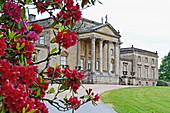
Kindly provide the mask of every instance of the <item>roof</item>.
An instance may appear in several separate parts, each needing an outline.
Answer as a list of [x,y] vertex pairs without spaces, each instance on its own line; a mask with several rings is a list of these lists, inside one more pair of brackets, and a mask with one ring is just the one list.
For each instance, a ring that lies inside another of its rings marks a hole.
[[108,26],[111,30],[117,37],[121,37],[122,36],[118,33],[120,32],[118,32],[110,25],[112,24],[107,23],[103,24],[101,24],[94,26],[88,27],[80,30],[78,33],[85,33],[98,30],[99,29],[103,27]]
[[154,52],[150,51],[137,48],[135,48],[132,46],[133,47],[125,48],[121,48],[120,51],[121,54],[131,53],[136,52],[147,55],[151,55],[157,57],[158,57],[158,53],[156,52]]

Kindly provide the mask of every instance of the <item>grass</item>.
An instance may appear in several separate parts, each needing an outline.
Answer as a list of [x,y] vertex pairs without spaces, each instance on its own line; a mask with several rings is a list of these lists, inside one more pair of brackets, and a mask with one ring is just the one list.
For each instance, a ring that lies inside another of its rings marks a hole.
[[128,88],[124,88],[115,90],[107,91],[101,94],[100,96],[101,100],[105,103],[109,103],[118,113],[170,113],[170,87],[130,87]]

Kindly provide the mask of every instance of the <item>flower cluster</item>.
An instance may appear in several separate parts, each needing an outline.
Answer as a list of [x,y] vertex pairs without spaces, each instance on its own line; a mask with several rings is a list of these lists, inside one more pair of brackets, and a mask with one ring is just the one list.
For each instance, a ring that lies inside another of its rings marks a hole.
[[79,9],[79,5],[78,4],[74,6],[71,4],[71,6],[69,2],[66,6],[68,9],[68,11],[62,10],[58,13],[57,14],[57,18],[55,19],[60,19],[60,18],[64,20],[60,22],[63,24],[69,25],[71,22],[71,21],[76,22],[81,19],[81,16],[82,14],[80,10],[77,9]]
[[37,33],[40,34],[43,30],[42,26],[37,23],[32,23],[33,30]]
[[76,110],[80,107],[81,103],[81,100],[77,100],[79,99],[77,97],[73,97],[71,96],[68,101],[69,101],[72,107]]
[[66,49],[67,49],[72,46],[76,44],[78,36],[77,37],[76,32],[68,30],[64,30],[60,32],[59,31],[56,37],[56,42],[58,43],[62,43],[63,45],[62,46]]
[[94,92],[93,94],[92,89],[88,88],[90,89],[86,89],[86,92],[89,96],[90,94],[91,100],[95,102],[99,100],[100,98],[98,94],[94,95]]
[[64,71],[64,77],[68,77],[70,82],[69,81],[68,87],[71,87],[73,90],[74,91],[76,92],[79,88],[81,86],[80,81],[81,80],[84,78],[84,74],[82,72],[78,72],[78,70],[74,69],[75,70],[70,70],[69,66],[68,68],[67,66]]
[[[12,65],[8,62],[4,60],[0,60],[0,82],[0,95],[3,94],[4,96],[4,102],[6,105],[6,110],[8,110],[14,112],[20,112],[23,108],[28,106],[29,104],[29,108],[28,111],[32,110],[37,109],[37,106],[34,105],[39,101],[35,101],[39,98],[33,98],[29,95],[32,93],[34,93],[35,92],[28,90],[31,88],[29,87],[34,87],[33,82],[36,82],[39,87],[40,85],[43,91],[41,92],[45,92],[46,89],[47,91],[48,85],[47,83],[41,83],[37,80],[40,79],[36,77],[37,73],[38,70],[36,66],[32,65],[27,66],[13,65]],[[40,109],[46,109],[44,106]],[[43,112],[46,113],[48,112]]]
[[62,72],[60,67],[58,67],[54,69],[53,67],[48,67],[47,72],[48,72],[47,75],[48,77],[57,78],[61,77],[61,74]]
[[7,47],[5,41],[5,37],[1,37],[0,40],[1,47],[0,50],[0,56],[3,56],[6,48]]
[[[55,54],[49,54],[48,57],[44,60],[37,63],[33,62],[33,55],[35,44],[38,39],[38,35],[43,31],[43,27],[36,23],[32,23],[32,25],[28,26],[26,15],[26,8],[27,4],[34,4],[40,13],[48,12],[53,19],[54,19],[54,23],[49,27],[53,27],[58,24],[62,29],[58,28],[58,32],[56,36],[53,41],[55,43],[60,43],[59,46],[62,46],[66,49],[76,44],[78,36],[77,36],[75,31],[71,31],[74,27],[75,22],[77,22],[81,17],[81,13],[79,4],[75,4],[73,0],[53,0],[49,1],[35,0],[0,0],[2,1],[0,5],[1,10],[0,21],[0,59],[0,96],[1,100],[0,111],[2,107],[6,112],[21,113],[21,112],[40,113],[48,113],[48,110],[42,100],[48,100],[44,98],[50,81],[52,85],[54,82],[59,84],[58,91],[55,96],[64,91],[70,89],[71,92],[76,93],[81,85],[81,81],[84,77],[83,73],[76,70],[72,70],[68,67],[62,69],[58,66],[57,68],[50,67],[48,62],[51,56]],[[68,99],[64,99],[67,110],[68,105],[73,106],[74,110],[78,109],[82,102],[76,97],[71,97]],[[33,64],[39,64],[41,63],[46,63],[45,68],[40,72],[38,71],[38,67]],[[51,11],[55,9],[61,9],[55,18]],[[91,97],[90,97],[92,101],[96,101],[100,98],[96,95]],[[43,71],[47,69],[47,76],[42,76],[46,73]],[[55,89],[50,89],[50,93],[55,92]],[[48,101],[51,105],[53,101]],[[58,106],[60,107],[65,110],[65,107]],[[95,95],[90,92],[89,95]],[[82,4],[87,4],[86,1]]]
[[21,17],[20,19],[21,11],[22,11],[19,5],[13,2],[9,1],[7,1],[4,6],[3,9],[4,14],[6,14],[12,17],[10,18],[16,23],[22,22],[21,21]]
[[[27,40],[21,39],[23,40],[20,40],[14,41],[14,43],[10,45],[17,51],[15,52],[18,52],[25,55],[27,58],[30,58],[34,50],[34,46],[36,46],[32,43],[31,43]],[[19,49],[17,48],[20,47]]]

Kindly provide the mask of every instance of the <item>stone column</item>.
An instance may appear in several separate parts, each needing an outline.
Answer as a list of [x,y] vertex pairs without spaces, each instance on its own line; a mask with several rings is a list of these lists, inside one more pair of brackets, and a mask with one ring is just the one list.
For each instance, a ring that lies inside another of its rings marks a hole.
[[120,63],[119,65],[120,57],[120,50],[119,43],[115,43],[114,46],[114,52],[115,66],[115,73],[116,75],[120,75]]
[[107,45],[107,66],[108,74],[111,74],[111,56],[110,49],[111,51],[110,46],[111,42],[109,41]]
[[101,74],[103,71],[103,39],[100,39],[99,46],[99,70]]
[[89,40],[86,40],[85,43],[85,58],[86,58],[85,62],[86,66],[85,67],[87,71],[88,69],[88,59],[89,51],[89,47],[88,43],[89,45]]
[[91,72],[94,73],[95,71],[95,40],[96,40],[93,36],[91,39]]
[[80,66],[80,39],[78,37],[77,46],[77,66]]

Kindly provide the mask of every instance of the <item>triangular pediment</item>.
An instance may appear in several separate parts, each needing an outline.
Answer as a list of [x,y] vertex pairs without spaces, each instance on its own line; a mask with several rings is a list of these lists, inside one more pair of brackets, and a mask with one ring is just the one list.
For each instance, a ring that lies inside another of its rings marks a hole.
[[113,29],[110,28],[109,25],[105,25],[107,26],[103,26],[97,29],[96,31],[106,34],[113,35],[118,35],[116,34],[115,33],[113,30]]

